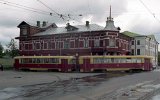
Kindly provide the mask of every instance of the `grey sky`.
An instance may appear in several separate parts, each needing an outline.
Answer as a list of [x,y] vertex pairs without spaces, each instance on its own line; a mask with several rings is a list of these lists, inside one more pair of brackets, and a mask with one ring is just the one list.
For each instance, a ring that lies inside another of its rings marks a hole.
[[[100,26],[105,26],[105,23],[106,19],[109,15],[109,6],[112,5],[112,17],[114,18],[115,26],[119,26],[122,30],[120,31],[129,31],[136,32],[140,34],[155,34],[156,38],[160,43],[160,12],[160,8],[158,4],[160,4],[160,0],[105,0],[39,0],[41,1],[58,13],[67,15],[70,14],[71,17],[70,22],[73,25],[84,24],[86,20],[88,20],[92,23],[102,25]],[[44,21],[48,21],[49,23],[54,22],[59,26],[64,25],[66,24],[68,19],[66,17],[64,22],[60,17],[58,17],[54,12],[50,10],[37,0],[0,0],[0,41],[3,45],[10,41],[10,38],[14,38],[18,36],[19,36],[19,30],[16,26],[22,21],[26,21],[32,23],[36,23],[37,20]],[[42,14],[22,9],[22,8],[13,7],[13,3],[19,4],[22,5],[29,7],[38,9],[46,11],[48,13]],[[12,2],[12,4],[8,5],[1,3],[7,2],[5,1]],[[143,1],[146,6],[147,6],[149,10],[148,11],[140,1]],[[51,17],[49,14],[50,11],[54,14]],[[79,16],[77,15],[81,14],[84,16]],[[76,20],[71,20],[71,19],[75,19]]]

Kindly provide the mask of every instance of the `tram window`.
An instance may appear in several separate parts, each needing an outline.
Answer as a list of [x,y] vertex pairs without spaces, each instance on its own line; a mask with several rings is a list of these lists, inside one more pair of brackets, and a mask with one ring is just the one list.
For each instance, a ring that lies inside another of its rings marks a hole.
[[100,63],[104,63],[104,59],[103,58],[99,58],[100,62]]
[[28,58],[24,58],[23,60],[22,58],[22,63],[25,63],[23,64],[28,63],[29,63],[29,59]]
[[108,63],[109,61],[109,59],[108,58],[104,58],[104,63]]
[[38,61],[35,63],[40,63],[40,59],[38,57],[36,61]]
[[21,59],[19,59],[19,63],[22,63],[24,61]]
[[42,57],[40,60],[40,63],[43,63],[44,61],[44,59]]
[[98,64],[101,63],[101,58],[94,58],[93,60],[94,64]]
[[108,60],[108,63],[111,63],[111,58],[106,59]]
[[121,61],[121,63],[126,63],[126,59],[122,58]]
[[44,59],[44,63],[49,63],[49,58],[45,58],[47,59]]
[[69,64],[76,64],[76,60],[74,59],[67,59],[69,60]]
[[133,61],[130,59],[126,59],[126,63],[131,63]]
[[111,58],[111,63],[114,63],[114,58]]
[[132,63],[137,63],[137,59],[132,59]]
[[137,59],[137,63],[141,63],[141,59],[139,59],[141,58]]
[[29,59],[29,63],[32,63],[32,59]]
[[32,60],[32,63],[36,63],[36,59],[34,57]]
[[50,61],[50,63],[59,63],[59,59],[57,58],[51,58]]
[[120,61],[120,59],[116,58],[114,59],[114,63],[119,63]]

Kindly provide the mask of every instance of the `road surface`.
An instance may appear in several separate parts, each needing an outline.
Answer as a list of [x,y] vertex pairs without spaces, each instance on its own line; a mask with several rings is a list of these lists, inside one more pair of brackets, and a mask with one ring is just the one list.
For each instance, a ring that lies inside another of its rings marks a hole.
[[[1,87],[0,94],[0,100],[119,100],[112,97],[114,97],[121,94],[117,92],[127,90],[132,86],[132,90],[143,85],[150,86],[152,85],[150,84],[154,84],[156,85],[160,83],[160,72],[159,70],[155,70],[155,71],[139,73],[130,74],[122,73],[114,72],[116,73],[108,73],[104,74],[96,73],[54,73],[48,72],[50,73],[44,72],[16,72],[12,71],[4,72],[0,73],[0,81],[0,89]],[[123,94],[123,96],[127,97],[129,95],[127,94]],[[127,99],[123,97],[122,100],[129,100]],[[144,93],[143,91],[142,94]]]

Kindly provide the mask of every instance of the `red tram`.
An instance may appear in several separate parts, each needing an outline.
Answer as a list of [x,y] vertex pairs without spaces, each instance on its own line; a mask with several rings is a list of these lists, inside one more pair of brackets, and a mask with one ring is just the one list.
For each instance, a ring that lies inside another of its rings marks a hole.
[[69,72],[73,70],[75,66],[75,60],[73,56],[17,56],[19,57],[15,57],[15,61],[14,66],[16,70],[55,70],[65,72]]
[[14,66],[16,70],[55,70],[63,72],[70,72],[74,70],[76,70],[82,72],[91,72],[96,70],[115,71],[129,71],[136,70],[149,71],[153,69],[152,62],[152,57],[148,56],[111,56],[105,55],[107,56],[81,56],[77,57],[71,56],[21,56],[15,57],[15,62]]
[[80,69],[81,67],[80,71],[83,72],[91,72],[97,70],[114,71],[132,71],[136,70],[149,71],[153,69],[152,62],[152,57],[148,56],[81,56],[79,60],[80,60]]

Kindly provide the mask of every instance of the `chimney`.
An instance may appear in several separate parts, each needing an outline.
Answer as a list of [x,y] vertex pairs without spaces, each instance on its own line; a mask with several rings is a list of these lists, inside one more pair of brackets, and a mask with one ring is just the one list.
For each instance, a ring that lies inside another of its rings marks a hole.
[[89,24],[89,21],[86,21],[86,25],[88,28]]
[[43,21],[42,27],[45,27],[47,23],[46,21]]
[[67,26],[71,25],[69,24],[71,23],[67,23]]
[[40,21],[37,21],[37,27],[40,27]]

